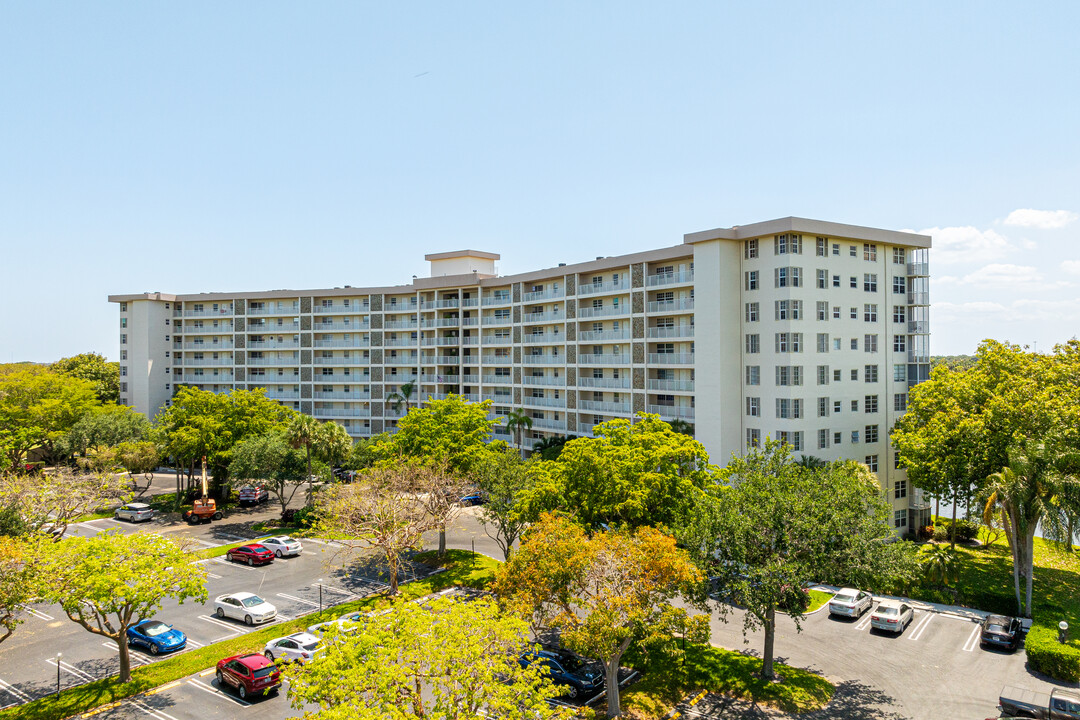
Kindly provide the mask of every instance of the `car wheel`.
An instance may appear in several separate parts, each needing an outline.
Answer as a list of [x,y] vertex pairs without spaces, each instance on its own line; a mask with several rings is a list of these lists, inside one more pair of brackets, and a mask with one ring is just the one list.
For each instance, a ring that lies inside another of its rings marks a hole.
[[565,687],[568,689],[564,695],[570,699],[573,699],[577,697],[578,693],[578,687],[571,685]]
[[225,612],[223,608],[222,607],[218,607],[215,612],[218,618],[223,619],[225,618]]
[[214,521],[215,520],[221,520],[223,516],[221,512],[215,512],[213,516]]
[[246,699],[247,695],[247,691],[245,685],[241,683],[238,688],[238,694],[241,699]]
[[217,680],[219,688],[224,688],[225,685],[222,671],[219,669],[216,673]]
[[270,651],[266,651],[265,650],[264,655],[270,662],[274,662],[275,660],[274,654]]
[[283,557],[283,554],[281,550],[279,549],[275,551],[275,553],[276,557],[280,559],[281,558]]
[[246,615],[244,621],[246,625],[251,626],[253,625],[253,620],[251,616],[250,615]]
[[149,651],[151,655],[156,655],[159,653],[159,649],[156,643],[151,643],[149,647]]

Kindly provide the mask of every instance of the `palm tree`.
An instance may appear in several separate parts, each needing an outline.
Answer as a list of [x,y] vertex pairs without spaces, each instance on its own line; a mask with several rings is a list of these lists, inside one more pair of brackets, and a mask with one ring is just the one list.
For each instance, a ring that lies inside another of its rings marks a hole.
[[523,459],[525,458],[525,449],[522,443],[522,432],[527,429],[531,429],[533,424],[532,417],[531,419],[523,409],[519,408],[513,410],[506,416],[507,420],[507,429],[514,433]]
[[693,437],[695,430],[694,425],[683,419],[675,419],[668,422],[669,426],[673,432],[686,435]]
[[545,437],[535,442],[533,446],[533,453],[538,455],[545,460],[557,460],[563,448],[568,441],[576,438],[576,435],[565,435],[563,436],[551,436]]
[[406,415],[409,412],[411,404],[411,398],[416,388],[416,381],[410,381],[401,385],[396,392],[391,393],[387,396],[386,401],[391,404],[394,411],[398,412],[404,403]]
[[930,545],[928,549],[924,552],[920,562],[927,577],[931,582],[939,582],[947,587],[951,580],[955,582],[958,576],[958,559],[954,549],[945,545]]
[[796,463],[796,464],[805,469],[812,470],[824,467],[827,463],[823,460],[814,456],[806,455],[805,454],[800,456]]
[[306,453],[308,486],[308,500],[311,500],[313,493],[313,486],[311,466],[312,462],[312,446],[319,439],[321,432],[319,427],[320,423],[309,415],[297,414],[292,419],[286,429],[286,439],[294,449],[304,449]]

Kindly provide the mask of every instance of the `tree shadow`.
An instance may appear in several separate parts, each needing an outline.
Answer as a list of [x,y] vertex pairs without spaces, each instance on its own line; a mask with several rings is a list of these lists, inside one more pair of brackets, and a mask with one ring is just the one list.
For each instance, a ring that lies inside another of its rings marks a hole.
[[714,694],[709,694],[693,707],[694,714],[730,720],[777,720],[783,718],[797,718],[801,720],[905,720],[905,716],[889,708],[895,700],[885,693],[857,681],[839,683],[831,700],[825,707],[819,710],[797,715],[786,714],[769,707],[756,704],[752,701]]

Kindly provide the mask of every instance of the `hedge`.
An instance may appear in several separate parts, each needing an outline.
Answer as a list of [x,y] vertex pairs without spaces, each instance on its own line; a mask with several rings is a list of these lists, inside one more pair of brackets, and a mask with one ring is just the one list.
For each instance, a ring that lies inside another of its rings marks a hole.
[[1052,627],[1034,623],[1023,642],[1031,669],[1059,680],[1080,683],[1080,644],[1075,640],[1067,644],[1061,644],[1058,640],[1058,631],[1056,626]]

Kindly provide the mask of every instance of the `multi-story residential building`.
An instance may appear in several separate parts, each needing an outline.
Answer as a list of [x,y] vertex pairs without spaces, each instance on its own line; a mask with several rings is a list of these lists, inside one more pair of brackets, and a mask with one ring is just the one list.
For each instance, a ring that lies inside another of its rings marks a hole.
[[[929,376],[927,236],[797,218],[785,218],[751,225],[692,233],[676,246],[506,276],[496,274],[497,254],[469,250],[428,255],[432,275],[402,286],[183,295],[156,293],[110,296],[120,309],[121,400],[152,417],[182,384],[220,392],[265,387],[270,398],[317,418],[338,421],[356,438],[393,430],[401,414],[385,399],[405,383],[416,383],[418,400],[455,393],[469,400],[491,399],[497,416],[522,407],[533,420],[529,445],[547,435],[590,435],[595,424],[645,411],[689,423],[718,463],[771,437],[786,441],[795,452],[825,459],[855,458],[876,473],[900,531],[926,521],[930,507],[908,483],[888,442],[889,431],[906,407],[908,388]],[[503,424],[498,436],[511,440]]]

